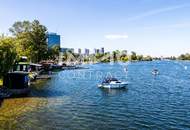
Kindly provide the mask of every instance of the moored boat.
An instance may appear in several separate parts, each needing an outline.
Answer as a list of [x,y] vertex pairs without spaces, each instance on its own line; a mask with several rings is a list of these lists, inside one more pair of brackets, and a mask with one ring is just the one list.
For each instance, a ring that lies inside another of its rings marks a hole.
[[98,85],[98,87],[102,88],[117,89],[124,88],[129,84],[127,82],[123,82],[118,80],[119,79],[113,78],[108,78],[104,79],[102,83]]
[[6,90],[14,95],[28,94],[30,91],[30,87],[29,89],[30,84],[30,80],[28,74],[28,72],[22,72],[19,71],[15,72],[11,72],[7,74],[4,78],[3,84],[3,88],[6,89]]
[[159,73],[158,69],[154,69],[152,72],[153,75],[158,75]]

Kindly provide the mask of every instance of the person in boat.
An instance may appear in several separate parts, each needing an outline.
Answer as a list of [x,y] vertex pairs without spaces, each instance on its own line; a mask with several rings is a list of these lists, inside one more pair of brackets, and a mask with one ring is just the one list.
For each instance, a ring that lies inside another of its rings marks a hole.
[[105,80],[101,83],[110,83],[112,81],[119,81],[115,78],[108,78],[104,79]]
[[106,88],[114,88],[112,89],[121,88],[125,88],[127,84],[126,82],[122,82],[115,78],[110,77],[112,78],[108,77],[110,78],[105,78],[99,86],[98,84],[99,87]]

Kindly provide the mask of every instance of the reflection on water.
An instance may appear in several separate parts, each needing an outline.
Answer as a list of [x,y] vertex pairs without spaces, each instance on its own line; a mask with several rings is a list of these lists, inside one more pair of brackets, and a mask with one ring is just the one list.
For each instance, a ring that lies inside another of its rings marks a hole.
[[[107,129],[190,129],[190,90],[189,86],[190,82],[190,62],[180,62],[160,61],[156,62],[139,62],[127,64],[127,73],[123,70],[126,64],[104,64],[88,65],[90,69],[80,70],[75,70],[63,71],[54,76],[53,79],[35,84],[29,97],[23,98],[5,99],[0,109],[0,129],[28,129],[32,130],[45,129],[67,129],[71,130],[80,129],[100,130]],[[127,89],[115,90],[98,88],[97,86],[101,81],[100,75],[95,75],[101,71],[101,77],[104,77],[108,74],[117,74],[117,76],[120,80],[129,82]],[[155,67],[159,70],[160,74],[154,77],[151,72]],[[187,66],[185,70],[183,66]]]
[[109,96],[122,95],[122,94],[127,92],[127,88],[117,89],[109,89],[99,88],[101,91],[103,96]]

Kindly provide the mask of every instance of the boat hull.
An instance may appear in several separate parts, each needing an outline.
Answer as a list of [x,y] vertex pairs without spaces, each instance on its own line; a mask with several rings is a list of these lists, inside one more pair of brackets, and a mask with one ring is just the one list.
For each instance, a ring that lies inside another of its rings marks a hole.
[[98,85],[98,87],[103,88],[113,89],[117,89],[126,88],[126,86],[129,84],[125,83],[113,83],[115,84],[109,83],[111,84],[104,84]]
[[30,93],[30,89],[29,88],[26,88],[22,89],[6,89],[14,95],[21,95]]
[[159,75],[159,72],[152,72],[153,75]]

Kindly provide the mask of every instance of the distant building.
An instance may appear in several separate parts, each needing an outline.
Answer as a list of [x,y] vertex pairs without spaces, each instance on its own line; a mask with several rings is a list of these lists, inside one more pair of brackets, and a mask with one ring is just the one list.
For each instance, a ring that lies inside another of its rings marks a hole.
[[95,48],[94,50],[94,54],[96,54],[97,53],[97,49]]
[[85,49],[85,53],[84,54],[88,56],[90,52],[89,49]]
[[104,48],[102,46],[100,53],[102,54],[106,53],[104,51]]
[[95,49],[95,54],[99,54],[100,53],[100,49]]
[[96,49],[95,47],[94,52],[95,54],[99,53],[99,49]]
[[97,49],[97,54],[101,53],[100,52],[100,49]]
[[48,47],[50,48],[54,46],[59,46],[60,47],[61,42],[60,37],[61,36],[55,33],[48,33],[47,35],[47,39]]
[[82,52],[80,48],[78,50],[78,54],[81,54]]
[[72,48],[61,48],[61,52],[65,53],[68,52],[74,53],[74,49]]

